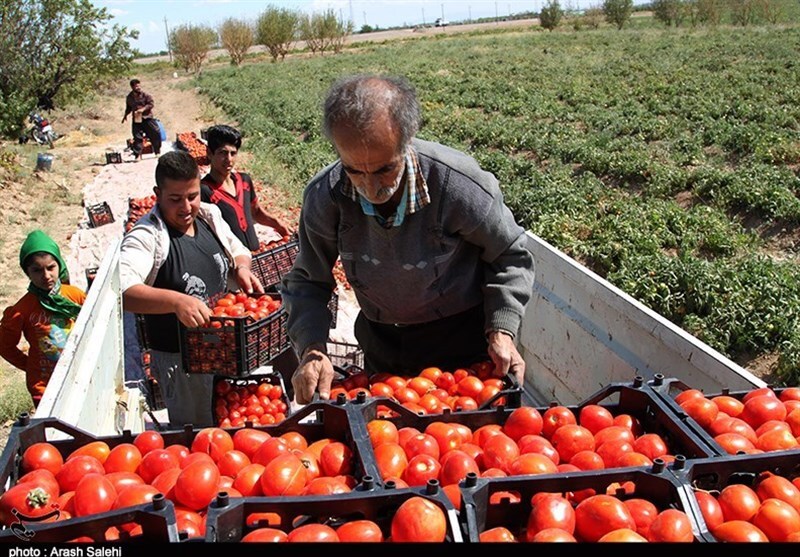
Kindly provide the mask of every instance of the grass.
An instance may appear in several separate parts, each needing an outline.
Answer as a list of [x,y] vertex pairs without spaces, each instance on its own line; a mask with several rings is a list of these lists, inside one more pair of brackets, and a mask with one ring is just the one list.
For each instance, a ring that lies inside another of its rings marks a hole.
[[15,420],[21,413],[33,411],[33,405],[31,397],[27,390],[23,372],[0,359],[0,390],[2,390],[2,396],[0,396],[0,423],[4,423],[9,420]]

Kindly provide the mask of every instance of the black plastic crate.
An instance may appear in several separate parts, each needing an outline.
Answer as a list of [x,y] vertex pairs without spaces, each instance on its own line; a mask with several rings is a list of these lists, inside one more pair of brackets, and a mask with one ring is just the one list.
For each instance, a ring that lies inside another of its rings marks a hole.
[[105,155],[106,164],[117,164],[122,163],[122,157],[121,153],[117,152],[106,152]]
[[338,310],[339,297],[337,292],[334,291],[329,302],[327,307],[331,314],[330,329],[336,328],[337,324]]
[[[287,314],[284,308],[280,308],[264,318],[255,321],[252,317],[211,316],[211,326],[205,327],[190,328],[180,325],[180,346],[185,373],[211,374],[233,377],[245,377],[260,367],[264,366],[288,349],[290,345],[286,328]],[[212,299],[209,305],[214,306],[216,299]],[[281,295],[272,293],[273,298]]]
[[345,367],[352,365],[364,368],[364,355],[363,351],[358,344],[327,340],[327,350],[328,356],[334,366]]
[[86,208],[87,213],[89,220],[90,228],[97,228],[101,226],[115,222],[113,214],[108,203],[104,201],[100,203],[91,205]]
[[391,534],[391,521],[399,506],[412,497],[421,496],[437,505],[445,514],[447,525],[446,542],[463,542],[456,511],[444,492],[435,482],[418,489],[376,489],[368,479],[351,492],[329,496],[307,497],[264,497],[236,498],[218,497],[210,506],[206,521],[206,542],[238,542],[250,532],[256,528],[269,526],[286,532],[305,524],[325,524],[334,529],[344,523],[356,520],[371,520],[379,526],[386,540]]
[[260,396],[262,391],[261,386],[276,386],[280,388],[280,396],[273,400],[280,400],[283,404],[283,417],[272,422],[254,422],[243,417],[240,425],[232,422],[231,426],[244,425],[245,421],[250,421],[257,425],[271,425],[271,423],[279,423],[290,414],[290,402],[281,373],[273,372],[262,374],[252,374],[245,378],[233,378],[218,376],[214,378],[212,397],[212,411],[214,415],[215,425],[220,426],[223,416],[216,411],[217,405],[224,401],[225,394],[230,390],[236,390]]
[[694,493],[698,490],[710,492],[715,495],[724,488],[733,484],[743,484],[753,488],[762,475],[775,474],[791,480],[800,476],[800,451],[783,451],[758,454],[715,457],[684,462],[685,466],[672,466],[670,472],[682,483],[689,494],[689,499],[698,522],[702,535],[710,541],[718,541],[710,532]]
[[96,277],[97,273],[99,269],[98,267],[90,267],[85,269],[85,275],[87,282],[87,292],[91,287]]
[[614,495],[623,501],[632,498],[643,498],[654,504],[659,510],[676,509],[685,512],[691,522],[694,536],[697,542],[707,541],[697,521],[687,492],[662,463],[658,461],[648,470],[627,468],[612,470],[586,471],[567,474],[508,477],[504,478],[478,478],[473,474],[459,484],[462,498],[459,517],[466,542],[479,542],[480,534],[489,529],[502,526],[508,528],[519,541],[526,541],[523,536],[532,507],[531,500],[536,493],[576,494],[588,490],[583,495],[598,494]]
[[251,270],[261,283],[265,289],[278,285],[283,277],[292,267],[299,251],[299,242],[296,238],[269,249],[253,254],[251,260]]

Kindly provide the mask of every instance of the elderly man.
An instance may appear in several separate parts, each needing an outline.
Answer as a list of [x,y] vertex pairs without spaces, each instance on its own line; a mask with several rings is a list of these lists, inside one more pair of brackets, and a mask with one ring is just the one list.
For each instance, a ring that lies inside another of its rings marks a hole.
[[283,278],[282,291],[289,315],[288,333],[301,362],[292,379],[297,403],[308,403],[316,390],[322,399],[328,398],[334,371],[325,351],[330,316],[325,308],[335,284],[331,269],[339,256],[361,309],[355,324],[355,336],[363,349],[367,371],[411,375],[430,365],[451,370],[491,358],[496,376],[512,373],[522,382],[526,366],[514,343],[534,281],[534,260],[526,245],[525,233],[506,206],[495,176],[482,170],[474,159],[449,147],[415,138],[422,117],[414,89],[404,78],[362,75],[342,78],[329,90],[324,107],[324,132],[340,155],[338,160],[318,173],[305,188],[299,230],[300,252],[291,272]]

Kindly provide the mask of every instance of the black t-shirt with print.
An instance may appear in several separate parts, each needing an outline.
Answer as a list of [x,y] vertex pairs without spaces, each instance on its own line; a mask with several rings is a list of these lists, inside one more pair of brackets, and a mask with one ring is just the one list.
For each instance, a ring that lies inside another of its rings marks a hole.
[[[207,302],[210,297],[226,290],[229,263],[224,250],[219,240],[208,224],[197,218],[194,237],[179,233],[168,227],[170,240],[168,257],[159,270],[153,286],[176,291],[191,295]],[[144,315],[149,348],[167,352],[179,352],[178,318],[174,313]]]
[[236,198],[224,190],[220,184],[216,184],[210,174],[203,177],[201,183],[201,200],[208,203],[212,203],[218,206],[224,219],[238,239],[253,252],[259,248],[259,240],[256,233],[252,211],[252,205],[256,198],[256,193],[251,177],[245,173],[232,172],[231,177],[235,184],[237,193]]

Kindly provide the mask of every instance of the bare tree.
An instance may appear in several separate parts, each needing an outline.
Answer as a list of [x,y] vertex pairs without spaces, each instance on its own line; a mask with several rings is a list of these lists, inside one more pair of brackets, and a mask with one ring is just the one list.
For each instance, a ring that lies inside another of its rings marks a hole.
[[782,16],[782,5],[777,0],[756,0],[756,7],[763,20],[773,25],[779,22]]
[[755,9],[756,7],[755,0],[730,0],[730,8],[732,21],[735,25],[746,26],[754,23],[755,17]]
[[233,18],[227,18],[219,27],[219,35],[221,44],[228,52],[231,58],[231,63],[238,67],[244,59],[248,51],[254,42],[255,36],[252,25],[245,20]]
[[218,39],[216,31],[205,25],[198,25],[186,24],[175,28],[170,34],[170,43],[172,47],[176,65],[196,74],[200,73],[202,65],[206,60],[210,50],[216,43]]
[[275,62],[279,56],[282,60],[289,51],[298,31],[301,18],[297,11],[269,6],[259,17],[256,24],[256,36],[258,43],[266,47]]

